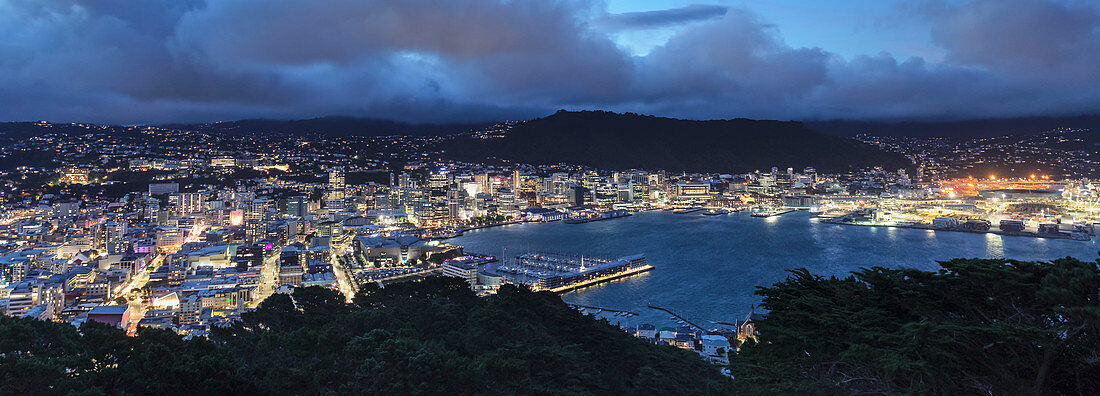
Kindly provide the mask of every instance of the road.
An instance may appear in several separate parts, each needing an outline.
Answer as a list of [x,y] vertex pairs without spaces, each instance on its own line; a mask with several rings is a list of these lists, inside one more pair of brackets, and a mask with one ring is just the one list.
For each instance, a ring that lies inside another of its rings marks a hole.
[[279,256],[278,251],[281,249],[272,249],[272,253],[264,257],[263,266],[261,273],[261,280],[257,290],[258,295],[253,298],[247,307],[253,308],[276,291],[278,287],[278,262]]
[[[175,251],[171,252],[158,253],[150,263],[143,268],[138,273],[131,276],[129,280],[114,291],[111,298],[100,305],[114,305],[114,298],[123,297],[129,300],[129,294],[134,290],[139,290],[148,284],[151,272],[155,271],[162,264],[167,254],[175,253]],[[132,335],[136,334],[138,323],[144,316],[146,309],[145,300],[139,299],[134,301],[130,301],[131,308],[130,325],[127,330],[128,334]],[[195,242],[199,241],[207,226],[200,223],[195,225],[191,230],[184,243]]]
[[353,271],[345,267],[346,259],[346,255],[351,249],[350,245],[355,239],[355,233],[352,231],[337,237],[333,238],[330,248],[330,263],[332,264],[334,273],[338,283],[339,289],[346,297],[347,301],[350,302],[358,290],[358,283],[354,280]]

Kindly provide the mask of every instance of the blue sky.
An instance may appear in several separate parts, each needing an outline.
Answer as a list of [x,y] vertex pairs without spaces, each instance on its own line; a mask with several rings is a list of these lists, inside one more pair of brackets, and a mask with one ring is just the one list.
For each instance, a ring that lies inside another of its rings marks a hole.
[[1100,53],[1100,5],[1094,0],[754,0],[711,1],[647,0],[289,0],[0,0],[0,120],[38,120],[124,123],[195,122],[249,118],[302,118],[332,115],[375,117],[420,122],[477,121],[536,117],[561,109],[602,109],[698,119],[745,117],[767,119],[952,119],[1100,113]]
[[[769,23],[776,25],[788,44],[794,47],[821,47],[848,58],[856,56],[888,52],[903,58],[917,56],[932,61],[942,61],[943,50],[934,45],[930,39],[928,26],[911,20],[904,16],[908,2],[893,0],[836,0],[832,1],[768,0],[751,1],[715,1],[704,3],[752,10]],[[640,56],[653,47],[664,43],[670,36],[684,26],[641,31],[618,37],[616,41]],[[678,8],[702,3],[690,0],[611,0],[606,3],[610,13],[642,12]]]

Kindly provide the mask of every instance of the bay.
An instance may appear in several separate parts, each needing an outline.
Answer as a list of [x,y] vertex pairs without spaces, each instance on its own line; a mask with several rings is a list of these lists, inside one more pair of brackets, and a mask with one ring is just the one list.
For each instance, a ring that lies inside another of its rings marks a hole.
[[625,325],[649,323],[661,326],[676,325],[666,313],[646,307],[652,305],[667,308],[694,322],[709,328],[715,321],[730,322],[743,319],[752,305],[759,304],[761,298],[753,293],[757,285],[769,285],[786,277],[788,269],[801,267],[821,276],[843,276],[864,266],[904,267],[935,271],[939,268],[936,261],[957,258],[1009,258],[1023,260],[1048,260],[1069,256],[1085,260],[1095,260],[1100,245],[1090,242],[895,228],[848,226],[822,223],[802,211],[769,218],[754,218],[745,213],[711,216],[653,211],[638,213],[631,217],[580,224],[550,223],[526,223],[472,231],[447,242],[465,247],[466,251],[494,255],[515,255],[530,251],[538,251],[613,257],[644,253],[654,270],[619,280],[589,287],[562,295],[565,302],[635,312],[639,316],[628,318],[603,314],[610,322]]

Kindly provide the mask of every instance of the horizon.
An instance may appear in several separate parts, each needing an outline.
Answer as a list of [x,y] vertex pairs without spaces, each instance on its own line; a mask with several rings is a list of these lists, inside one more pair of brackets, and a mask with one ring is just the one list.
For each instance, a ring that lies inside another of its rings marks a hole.
[[151,125],[255,119],[295,120],[337,115],[425,124],[482,122],[540,117],[559,109],[626,112],[695,120],[743,118],[776,120],[949,121],[1100,114],[1100,93],[1080,88],[1099,83],[1100,7],[1081,0],[838,1],[825,6],[791,0],[764,3],[720,0],[704,3],[677,0],[542,2],[536,1],[490,2],[451,0],[440,2],[334,1],[321,4],[182,1],[101,3],[78,0],[35,2],[0,0],[0,58],[21,60],[0,63],[0,119],[126,125]]
[[845,119],[841,118],[821,119],[791,119],[734,117],[724,118],[691,118],[632,112],[597,109],[584,109],[570,110],[560,109],[548,113],[527,118],[474,120],[468,121],[419,122],[418,121],[369,116],[343,115],[334,114],[299,118],[248,118],[185,122],[137,123],[106,123],[72,120],[51,120],[47,119],[25,120],[5,120],[0,123],[27,123],[46,122],[52,124],[87,124],[103,126],[134,127],[143,126],[162,127],[178,125],[183,126],[190,126],[251,121],[293,122],[329,119],[343,119],[363,121],[375,121],[401,123],[413,126],[433,126],[456,125],[491,124],[528,121],[548,117],[563,111],[575,113],[584,112],[606,112],[618,115],[635,114],[640,116],[692,121],[724,121],[738,119],[746,119],[756,121],[767,121],[813,123],[866,123],[886,125],[925,124],[945,124],[975,122],[988,122],[1033,119],[1064,119],[1100,117],[1100,113],[1080,113],[1076,114],[965,118],[921,119],[904,118],[882,119]]

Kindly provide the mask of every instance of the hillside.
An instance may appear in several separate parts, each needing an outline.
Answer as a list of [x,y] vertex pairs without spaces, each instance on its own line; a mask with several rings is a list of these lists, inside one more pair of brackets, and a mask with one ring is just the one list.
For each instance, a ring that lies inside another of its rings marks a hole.
[[569,112],[561,110],[555,114],[516,125],[504,138],[487,140],[457,139],[447,151],[458,159],[474,160],[495,157],[526,163],[541,164],[570,163],[613,169],[663,169],[671,171],[728,172],[743,172],[769,169],[774,166],[801,168],[811,166],[826,172],[847,170],[880,165],[888,169],[907,167],[910,163],[905,158],[852,140],[814,132],[798,122],[762,121],[743,119],[697,121],[598,111]]
[[956,121],[870,121],[848,120],[810,121],[804,122],[808,127],[824,133],[840,136],[852,136],[863,133],[882,136],[939,137],[949,137],[965,139],[992,137],[1010,135],[1032,135],[1060,128],[1076,128],[1100,130],[1100,116],[1087,115],[1085,116],[1059,117],[1030,117],[968,120]]
[[732,394],[732,381],[692,352],[673,347],[648,344],[605,322],[570,309],[557,295],[504,286],[496,296],[476,298],[466,283],[453,278],[431,277],[421,281],[365,288],[350,305],[337,291],[315,287],[297,289],[293,295],[275,294],[231,328],[215,328],[210,340],[184,340],[173,333],[157,329],[142,329],[136,337],[127,337],[120,330],[89,322],[79,329],[63,324],[0,316],[0,394],[379,394],[530,395],[567,394]]
[[466,132],[489,124],[415,124],[383,119],[330,116],[299,120],[284,120],[254,119],[198,124],[176,124],[160,125],[166,128],[175,129],[240,134],[269,133],[306,134],[320,134],[336,136],[432,135],[442,135]]

